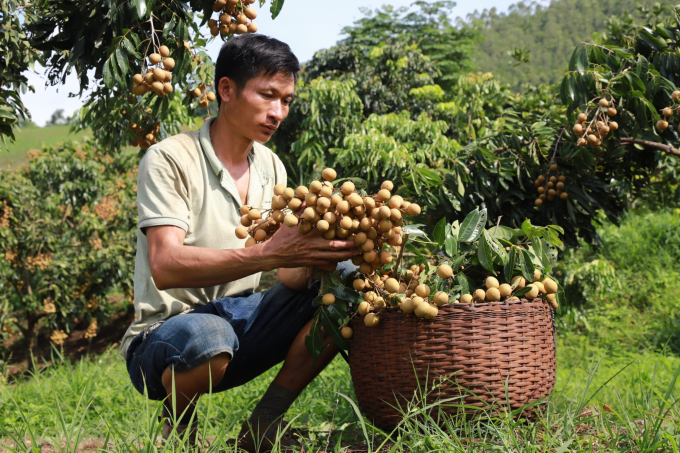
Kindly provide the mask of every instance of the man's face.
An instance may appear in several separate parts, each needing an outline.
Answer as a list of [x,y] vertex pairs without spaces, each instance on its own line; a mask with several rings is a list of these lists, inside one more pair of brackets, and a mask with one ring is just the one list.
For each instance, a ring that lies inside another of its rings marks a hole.
[[[261,143],[266,143],[271,137],[288,114],[290,104],[293,99],[295,84],[293,76],[281,72],[270,76],[257,76],[247,81],[245,87],[239,92],[233,82],[228,79],[221,79],[219,88],[223,106],[226,110],[227,120],[246,138]],[[224,99],[226,93],[228,98]]]

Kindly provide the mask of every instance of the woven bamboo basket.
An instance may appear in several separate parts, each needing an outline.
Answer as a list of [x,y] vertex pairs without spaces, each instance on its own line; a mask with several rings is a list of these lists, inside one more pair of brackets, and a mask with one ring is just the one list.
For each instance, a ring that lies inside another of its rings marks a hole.
[[[367,328],[360,317],[352,318],[351,325],[354,331],[349,355],[351,373],[360,410],[377,426],[387,430],[395,427],[402,418],[396,407],[405,407],[407,402],[413,400],[418,388],[431,388],[435,380],[442,383],[426,397],[429,404],[434,399],[457,399],[456,403],[440,407],[444,412],[451,415],[461,414],[460,404],[485,409],[501,406],[516,409],[551,394],[554,389],[556,366],[553,311],[549,304],[541,299],[530,301],[524,299],[520,301],[477,304],[450,304],[440,307],[438,316],[432,320],[424,320],[396,309],[387,309],[381,313],[379,326]],[[466,415],[474,415],[479,410],[465,409]]]

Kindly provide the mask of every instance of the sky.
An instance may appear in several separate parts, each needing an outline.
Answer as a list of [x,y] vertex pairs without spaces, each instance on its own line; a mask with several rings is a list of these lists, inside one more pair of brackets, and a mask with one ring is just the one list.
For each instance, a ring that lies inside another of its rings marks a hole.
[[[269,1],[259,12],[257,21],[260,32],[276,38],[288,43],[301,62],[308,61],[317,50],[328,48],[341,38],[341,29],[362,17],[359,7],[377,8],[385,4],[396,6],[410,6],[414,0],[345,0],[341,1],[325,0],[320,1],[304,0],[286,0],[283,8],[276,20],[271,20],[269,12]],[[69,92],[78,92],[78,84],[75,76],[68,76],[65,85],[45,87],[45,79],[42,75],[42,68],[36,67],[38,73],[28,72],[29,83],[35,87],[35,93],[28,93],[22,97],[36,124],[42,127],[56,109],[63,109],[69,117],[83,105],[83,99],[76,97],[69,97]],[[518,0],[460,0],[453,12],[454,17],[465,17],[476,10],[496,8],[500,11],[505,11]],[[209,53],[216,59],[222,40],[215,40],[207,46]]]

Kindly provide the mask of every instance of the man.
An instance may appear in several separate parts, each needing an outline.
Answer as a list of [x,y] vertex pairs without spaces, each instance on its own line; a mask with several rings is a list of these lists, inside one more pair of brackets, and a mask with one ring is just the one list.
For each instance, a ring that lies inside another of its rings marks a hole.
[[[195,440],[194,407],[199,396],[209,391],[220,392],[246,383],[283,360],[283,366],[239,434],[239,446],[248,451],[268,451],[277,432],[287,425],[281,419],[296,397],[333,358],[338,350],[331,344],[314,368],[304,343],[314,311],[311,303],[319,287],[308,283],[315,266],[327,268],[356,255],[353,241],[327,240],[314,231],[303,236],[296,228],[283,227],[266,242],[244,249],[245,242],[234,235],[240,220],[239,208],[244,205],[269,209],[275,184],[286,184],[286,170],[277,156],[264,146],[288,114],[300,66],[287,44],[261,35],[244,35],[230,40],[222,47],[215,68],[215,84],[219,109],[218,116],[207,120],[200,130],[171,137],[150,148],[140,163],[138,179],[139,224],[135,273],[135,320],[124,336],[120,351],[126,361],[132,383],[139,392],[155,400],[165,400],[163,435],[166,440],[173,428],[169,419],[179,419],[178,433],[188,430]],[[267,291],[254,294],[262,271],[276,269],[281,284]],[[298,443],[285,431],[282,446],[293,446]]]

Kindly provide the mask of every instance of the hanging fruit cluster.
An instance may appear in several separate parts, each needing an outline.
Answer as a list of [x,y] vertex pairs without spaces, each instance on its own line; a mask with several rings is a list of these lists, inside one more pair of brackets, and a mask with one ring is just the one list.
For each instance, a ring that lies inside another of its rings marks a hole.
[[578,115],[577,122],[572,129],[577,138],[577,146],[582,147],[589,145],[593,147],[599,147],[603,139],[608,136],[610,132],[617,131],[619,123],[610,119],[618,114],[615,107],[613,98],[609,100],[603,96],[598,102],[591,118],[588,110]]
[[175,65],[174,59],[169,57],[170,51],[167,46],[162,45],[156,49],[157,51],[149,55],[148,60],[149,63],[145,72],[134,75],[133,79],[134,85],[132,90],[135,95],[141,96],[150,91],[161,97],[166,95],[172,93],[173,89],[171,71]]
[[[669,126],[669,120],[671,120],[674,114],[680,110],[680,106],[668,106],[660,110],[665,119],[660,119],[656,124],[656,128],[660,131],[666,130]],[[680,98],[680,91],[673,91],[671,96],[673,101],[677,102]],[[680,123],[678,126],[678,130],[680,133]]]
[[258,28],[257,24],[253,21],[257,16],[257,11],[248,5],[254,4],[255,0],[217,0],[213,5],[213,10],[218,16],[218,20],[212,19],[208,19],[208,25],[212,36],[222,35],[222,36],[257,32]]
[[158,142],[160,135],[160,121],[152,121],[152,109],[148,108],[144,108],[141,104],[138,104],[135,97],[129,97],[128,102],[132,106],[129,108],[123,108],[120,113],[125,117],[128,122],[131,131],[137,136],[130,140],[130,145],[134,147],[140,147],[140,149],[145,149]]
[[203,108],[207,108],[210,102],[214,101],[216,98],[215,92],[207,92],[205,84],[200,84],[197,88],[188,91],[187,96],[194,98],[199,98],[199,106]]
[[[309,187],[300,186],[295,190],[280,184],[275,186],[271,209],[262,211],[245,205],[241,209],[241,224],[236,230],[236,236],[241,239],[247,239],[246,248],[267,240],[283,223],[288,227],[297,227],[303,234],[315,229],[322,233],[324,238],[331,240],[337,238],[353,240],[362,254],[357,256],[353,261],[363,273],[369,273],[391,260],[389,252],[383,250],[385,244],[398,247],[402,242],[402,214],[417,215],[422,211],[417,204],[408,202],[398,195],[392,195],[393,184],[389,181],[385,181],[377,195],[363,196],[357,192],[354,182],[345,181],[338,190],[332,185],[337,176],[336,170],[329,168],[322,171],[322,179],[312,181]],[[305,209],[300,211],[304,201]]]
[[563,200],[568,199],[568,193],[565,188],[566,177],[563,175],[558,175],[558,165],[553,163],[549,168],[549,173],[545,175],[540,175],[534,182],[535,187],[537,188],[538,196],[535,201],[536,206],[542,206],[545,201],[552,202],[554,198],[558,197]]

